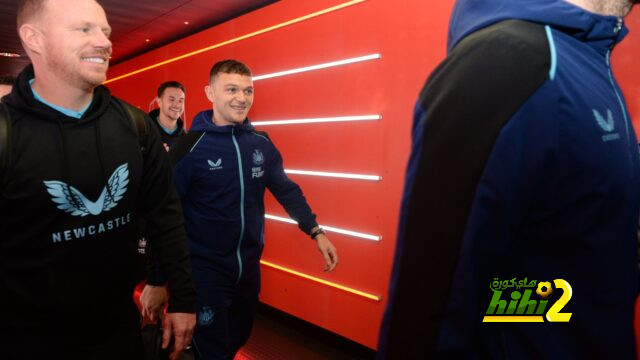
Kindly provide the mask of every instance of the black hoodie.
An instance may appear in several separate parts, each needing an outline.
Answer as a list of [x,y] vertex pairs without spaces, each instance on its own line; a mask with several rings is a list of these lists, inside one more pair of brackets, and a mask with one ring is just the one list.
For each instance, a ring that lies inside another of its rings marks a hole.
[[178,117],[177,123],[177,127],[175,131],[170,134],[165,131],[159,123],[159,117],[160,109],[154,109],[148,114],[157,128],[162,138],[162,142],[166,144],[171,147],[175,141],[186,134],[184,127],[184,123],[182,119]]
[[[80,336],[90,317],[99,314],[103,328],[133,320],[131,302],[134,285],[139,216],[150,224],[148,238],[161,267],[168,276],[171,296],[168,312],[195,312],[195,292],[192,285],[182,212],[172,181],[170,166],[157,131],[151,127],[144,145],[146,152],[143,158],[138,136],[121,106],[103,85],[95,89],[92,103],[80,120],[68,117],[35,99],[28,81],[34,78],[33,67],[29,66],[20,74],[11,94],[3,99],[9,108],[11,121],[10,142],[10,162],[0,192],[0,306],[4,310],[2,326],[21,333],[39,332],[51,329],[53,336]],[[61,332],[60,325],[70,328],[72,333]]]

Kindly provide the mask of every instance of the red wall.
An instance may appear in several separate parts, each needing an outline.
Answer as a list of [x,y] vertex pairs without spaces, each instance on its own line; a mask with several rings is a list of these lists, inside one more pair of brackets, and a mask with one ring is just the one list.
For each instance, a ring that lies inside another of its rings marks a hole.
[[[169,79],[181,81],[187,88],[187,111],[189,120],[197,111],[211,107],[203,93],[211,64],[225,58],[235,58],[247,63],[257,75],[376,53],[381,54],[381,59],[257,81],[255,103],[249,117],[254,121],[358,115],[380,114],[383,119],[375,121],[269,126],[260,128],[267,131],[284,156],[286,168],[295,169],[381,175],[382,181],[369,181],[289,175],[300,185],[322,224],[382,236],[378,242],[329,232],[329,236],[339,250],[340,264],[333,273],[322,273],[322,259],[314,244],[293,225],[267,220],[264,260],[325,280],[381,297],[379,302],[275,269],[263,266],[263,285],[261,301],[375,349],[379,325],[387,296],[387,288],[395,242],[398,210],[404,171],[410,143],[411,112],[417,95],[426,77],[445,55],[447,23],[454,0],[366,0],[347,7],[228,44],[109,83],[114,94],[146,110],[158,84]],[[282,0],[274,4],[113,67],[108,75],[111,79],[148,66],[347,2],[347,0]],[[640,119],[640,73],[633,61],[640,55],[640,37],[633,33],[614,54],[615,71],[625,90],[631,114]],[[284,211],[269,194],[266,200],[267,213],[286,217]],[[629,19],[630,29],[640,31],[640,10]]]
[[[638,136],[640,136],[640,67],[638,64],[638,58],[640,58],[640,10],[637,6],[625,20],[626,23],[630,30],[628,37],[613,51],[612,60],[615,74],[623,90],[627,104],[633,120],[634,127]],[[637,344],[640,344],[640,298],[636,305],[636,314],[635,323]],[[637,358],[640,359],[640,345]]]
[[638,63],[640,56],[640,8],[637,6],[625,20],[626,24],[630,31],[629,35],[616,47],[612,53],[612,61],[614,73],[620,84],[623,90],[626,100],[637,134],[640,134],[640,96],[640,67]]

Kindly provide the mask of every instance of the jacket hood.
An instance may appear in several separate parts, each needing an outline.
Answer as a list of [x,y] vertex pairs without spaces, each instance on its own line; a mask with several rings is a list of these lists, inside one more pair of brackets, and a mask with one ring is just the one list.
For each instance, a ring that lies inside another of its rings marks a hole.
[[156,109],[151,110],[148,114],[151,119],[153,120],[157,120],[160,111],[157,107]]
[[455,5],[450,23],[448,42],[448,51],[452,50],[454,46],[471,33],[504,20],[514,19],[538,23],[551,26],[598,48],[608,50],[621,40],[628,32],[621,19],[614,16],[605,16],[589,12],[564,0],[458,0]]
[[29,81],[35,78],[33,66],[30,63],[17,77],[16,84],[13,88],[11,93],[4,98],[6,104],[19,110],[24,113],[36,118],[44,120],[57,122],[59,121],[77,124],[95,120],[104,114],[108,109],[111,99],[111,92],[104,86],[99,86],[94,89],[92,103],[84,114],[81,119],[77,119],[69,117],[59,112],[34,98]]
[[242,125],[235,125],[219,126],[215,125],[213,121],[213,110],[206,110],[199,113],[195,116],[191,126],[190,131],[222,132],[222,133],[231,132],[233,128],[237,131],[251,131],[255,129],[250,123],[249,119],[247,117],[244,121]]
[[[156,123],[156,125],[160,126],[158,118],[159,118],[160,109],[155,108],[157,109],[152,110],[148,113],[149,117]],[[177,127],[174,133],[172,134],[180,134],[182,131],[184,127],[184,123],[181,117],[179,117],[177,121]]]

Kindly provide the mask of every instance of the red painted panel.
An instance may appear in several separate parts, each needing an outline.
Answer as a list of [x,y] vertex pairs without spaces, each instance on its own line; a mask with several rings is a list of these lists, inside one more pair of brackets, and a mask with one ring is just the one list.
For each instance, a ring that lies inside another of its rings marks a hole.
[[640,55],[640,8],[636,7],[632,12],[625,20],[626,25],[629,27],[630,33],[612,52],[612,62],[615,75],[619,82],[623,90],[625,97],[637,134],[640,134],[640,66],[638,66],[638,58]]
[[[263,286],[261,300],[275,307],[373,348],[376,344],[379,326],[385,303],[395,240],[399,202],[410,141],[411,114],[416,97],[426,77],[444,56],[448,19],[454,0],[367,0],[355,5],[195,55],[109,84],[115,94],[144,109],[154,96],[157,83],[171,79],[181,81],[187,86],[187,110],[189,119],[198,111],[210,107],[203,93],[211,64],[225,58],[236,58],[247,63],[257,75],[376,53],[382,54],[380,59],[282,77],[256,81],[256,100],[249,117],[255,121],[354,115],[381,114],[382,120],[351,123],[330,123],[263,127],[281,151],[287,168],[381,175],[383,180],[378,182],[290,175],[300,185],[322,224],[383,236],[378,242],[332,233],[328,233],[340,252],[340,264],[333,273],[322,273],[322,261],[314,243],[292,225],[267,220],[265,260],[320,278],[382,297],[382,301],[377,302],[263,266]],[[342,3],[348,0],[323,0],[307,1],[284,0],[113,67],[110,72],[111,78],[187,53],[238,37]],[[614,53],[615,71],[625,91],[632,115],[639,119],[640,73],[633,61],[639,55],[640,41],[634,30],[640,31],[640,14],[638,10],[627,20],[633,33]],[[285,212],[270,195],[266,197],[267,213],[285,216]]]
[[[628,108],[632,118],[634,127],[637,135],[640,135],[640,68],[638,65],[638,59],[640,56],[640,10],[637,6],[625,20],[626,25],[629,27],[630,33],[621,44],[616,47],[612,53],[612,62],[615,75],[622,88]],[[635,327],[636,333],[636,340],[638,351],[637,359],[640,359],[640,298],[636,305]]]
[[[640,55],[640,11],[637,7],[632,12],[625,20],[627,26],[629,27],[630,33],[626,39],[619,45],[615,49],[612,54],[612,62],[615,74],[623,90],[626,102],[629,109],[635,130],[637,135],[640,135],[640,69],[637,64],[637,60]],[[636,340],[639,349],[637,358],[640,359],[640,298],[636,305],[636,315],[635,320]]]

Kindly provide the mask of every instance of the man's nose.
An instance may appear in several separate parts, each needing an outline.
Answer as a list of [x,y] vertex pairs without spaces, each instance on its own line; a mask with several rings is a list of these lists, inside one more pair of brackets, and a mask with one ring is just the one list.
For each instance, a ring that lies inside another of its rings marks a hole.
[[108,55],[111,55],[112,47],[112,43],[106,34],[105,34],[101,31],[96,31],[96,35],[93,38],[93,46],[97,48],[104,49],[108,51]]
[[244,92],[242,91],[238,91],[236,95],[236,101],[244,103],[246,100],[246,96]]

